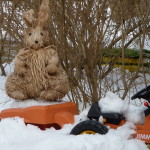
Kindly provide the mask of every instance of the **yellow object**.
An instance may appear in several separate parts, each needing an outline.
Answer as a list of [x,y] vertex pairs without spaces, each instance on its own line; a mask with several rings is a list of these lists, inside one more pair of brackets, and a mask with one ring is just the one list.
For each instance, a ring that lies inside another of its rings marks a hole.
[[[116,61],[115,65],[114,63],[114,68],[117,67],[123,67],[123,68],[125,71],[126,69],[132,72],[136,71],[138,67],[138,65],[140,65],[139,71],[143,71],[148,72],[150,71],[150,66],[149,61],[150,59],[148,58],[144,58],[142,64],[139,64],[139,59],[140,58],[124,58],[124,66],[123,66],[122,59],[123,58],[118,58]],[[108,64],[111,60],[111,58],[109,57],[104,57],[103,60],[103,65]]]
[[81,135],[84,134],[96,134],[96,132],[89,130],[85,130],[87,131],[82,131],[84,132],[80,133]]
[[103,119],[104,124],[107,120],[106,118],[103,118]]

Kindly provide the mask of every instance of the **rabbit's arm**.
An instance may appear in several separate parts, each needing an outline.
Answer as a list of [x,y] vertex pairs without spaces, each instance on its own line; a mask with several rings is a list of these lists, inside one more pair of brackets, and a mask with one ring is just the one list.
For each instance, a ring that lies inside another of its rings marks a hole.
[[58,69],[59,60],[57,52],[55,51],[52,55],[50,59],[49,58],[48,63],[46,67],[48,72],[48,74],[53,74],[57,73]]
[[16,58],[14,72],[17,73],[19,75],[24,76],[27,70],[27,66],[26,65],[21,59],[17,58]]

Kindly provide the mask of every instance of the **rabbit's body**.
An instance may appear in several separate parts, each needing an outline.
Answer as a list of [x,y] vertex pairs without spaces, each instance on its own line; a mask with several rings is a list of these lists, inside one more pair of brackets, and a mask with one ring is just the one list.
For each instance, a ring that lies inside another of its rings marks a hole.
[[[30,98],[36,98],[40,97],[41,99],[48,100],[55,100],[60,99],[65,96],[68,91],[68,80],[64,74],[64,70],[62,68],[59,62],[59,60],[57,52],[55,48],[51,46],[47,46],[47,42],[46,40],[48,36],[48,32],[47,31],[43,29],[43,19],[41,24],[40,20],[39,23],[36,27],[31,27],[26,30],[25,31],[25,40],[26,48],[20,50],[15,60],[15,65],[14,72],[8,76],[5,87],[6,87],[6,93],[11,97],[15,99],[22,100],[24,100]],[[28,18],[26,18],[28,22],[28,24],[31,19],[35,20],[32,15],[28,15],[32,18]],[[27,14],[32,13],[33,13],[31,9]],[[44,0],[41,9],[44,5],[44,1],[45,2],[48,0]]]
[[20,51],[16,57],[15,63],[15,67],[14,71],[8,78],[6,84],[6,91],[8,95],[9,96],[15,99],[23,100],[29,98],[35,98],[40,97],[41,99],[50,100],[56,100],[61,98],[65,96],[68,91],[68,81],[59,62],[58,58],[57,51],[51,47],[47,47],[34,51],[36,50],[28,49],[24,49],[20,50]]

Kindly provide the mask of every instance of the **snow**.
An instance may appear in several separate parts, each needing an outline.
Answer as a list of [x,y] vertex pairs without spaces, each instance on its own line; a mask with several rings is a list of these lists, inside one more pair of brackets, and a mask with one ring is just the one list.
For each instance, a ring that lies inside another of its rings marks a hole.
[[138,107],[134,105],[129,105],[128,108],[127,112],[124,114],[127,121],[131,122],[135,124],[142,124],[140,125],[144,124],[145,118],[144,110],[147,108],[143,106],[144,107],[140,106],[142,107]]
[[126,105],[124,101],[119,98],[118,96],[111,92],[107,92],[105,97],[100,100],[99,103],[99,107],[100,107],[102,112],[109,113],[107,112],[111,113],[115,112],[120,113],[124,113],[127,109],[128,106]]
[[132,104],[127,104],[126,101],[124,101],[115,94],[111,92],[107,92],[106,95],[106,97],[102,98],[99,102],[99,107],[100,107],[102,112],[105,113],[116,113],[123,114],[127,121],[131,122],[135,124],[144,124],[145,116],[144,118],[145,114],[144,116],[144,111],[146,108],[147,107],[141,106],[139,107]]
[[100,116],[98,121],[103,124],[104,122],[104,121],[103,118],[104,120],[103,116]]
[[[30,124],[26,125],[22,118],[17,117],[13,118],[2,119],[0,122],[0,150],[71,150],[101,150],[99,149],[106,150],[148,150],[148,149],[144,142],[140,140],[131,138],[135,131],[134,131],[135,127],[133,123],[129,122],[115,130],[116,129],[109,129],[109,132],[105,135],[96,134],[94,135],[86,135],[86,134],[75,136],[69,134],[71,130],[76,124],[80,122],[88,119],[87,114],[90,107],[86,108],[88,109],[83,110],[80,114],[75,116],[75,124],[66,124],[61,130],[57,130],[53,128],[49,128],[45,130],[41,130],[36,126]],[[6,77],[0,76],[0,110],[9,108],[34,106],[35,105],[44,105],[55,104],[50,102],[44,102],[38,99],[34,100],[29,100],[21,102],[22,101],[16,101],[8,97],[5,92],[4,86],[6,81]],[[127,106],[124,101],[123,101],[115,94],[108,92],[105,98],[101,99],[99,103],[103,111],[109,111],[107,105],[112,112],[115,112],[117,109],[121,114],[129,110],[132,112],[136,110],[139,112],[137,108],[131,106],[130,109]],[[64,101],[68,100],[66,96],[63,100]],[[9,66],[6,73],[9,74]],[[130,122],[133,119],[129,119]],[[130,113],[126,115],[130,115]],[[114,108],[111,107],[114,106]]]
[[73,135],[69,135],[70,130],[72,129],[73,125],[66,125],[60,130],[56,130],[53,128],[48,129],[44,131],[43,131],[36,127],[32,125],[25,125],[22,119],[18,118],[11,118],[7,119],[3,119],[0,123],[0,146],[2,150],[50,150],[48,149],[55,150],[65,150],[69,149],[74,150],[101,150],[99,149],[106,150],[132,150],[144,150],[148,150],[143,142],[139,140],[135,139],[131,139],[131,135],[135,133],[133,129],[134,125],[130,123],[127,124],[121,127],[116,130],[110,129],[108,133],[105,135],[98,135],[100,134],[92,135],[81,135],[75,136]]

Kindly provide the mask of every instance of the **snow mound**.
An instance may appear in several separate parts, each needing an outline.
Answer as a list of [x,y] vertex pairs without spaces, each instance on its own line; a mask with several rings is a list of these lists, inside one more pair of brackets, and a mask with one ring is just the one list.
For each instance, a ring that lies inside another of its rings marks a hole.
[[126,120],[135,124],[144,124],[145,118],[144,111],[146,108],[144,106],[138,107],[134,105],[131,104],[129,105],[115,94],[111,92],[107,92],[106,97],[102,98],[99,102],[99,107],[100,107],[102,112],[105,113],[118,113],[123,114]]
[[106,150],[132,150],[148,150],[145,144],[141,141],[137,139],[131,139],[130,137],[135,133],[133,129],[134,125],[132,124],[127,124],[121,127],[116,130],[110,129],[108,133],[105,135],[101,135],[97,134],[93,135],[77,135],[79,136],[69,135],[69,134],[73,126],[74,125],[66,125],[60,130],[56,130],[53,128],[47,129],[44,131],[40,130],[38,127],[31,125],[25,125],[22,118],[10,118],[8,119],[4,119],[0,121],[0,149],[3,150],[69,150],[67,149],[76,150],[101,150],[99,149]]
[[145,118],[144,110],[147,109],[143,106],[144,107],[140,106],[142,107],[138,107],[134,105],[129,105],[128,109],[124,115],[127,121],[131,122],[135,124],[144,124]]
[[127,111],[128,107],[128,105],[120,98],[115,94],[111,92],[107,92],[105,97],[100,100],[99,103],[99,107],[100,107],[102,112],[105,113],[118,113],[122,114]]

